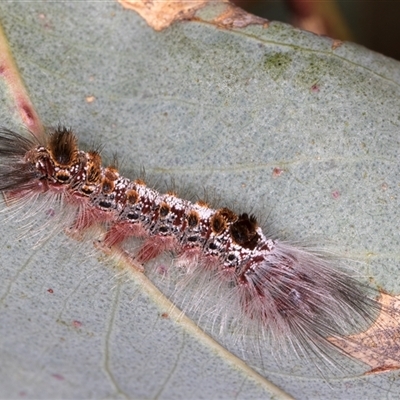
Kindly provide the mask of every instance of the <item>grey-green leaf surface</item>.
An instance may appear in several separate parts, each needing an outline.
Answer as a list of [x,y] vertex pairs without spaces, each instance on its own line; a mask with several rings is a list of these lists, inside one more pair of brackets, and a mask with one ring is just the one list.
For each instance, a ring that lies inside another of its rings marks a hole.
[[[197,20],[179,22],[160,32],[153,31],[139,15],[113,2],[35,2],[1,3],[0,19],[31,100],[45,125],[64,123],[74,128],[85,145],[103,145],[109,156],[117,152],[125,170],[144,166],[148,174],[157,177],[161,186],[171,180],[201,197],[205,188],[222,202],[263,215],[269,228],[278,236],[306,242],[310,238],[331,245],[337,253],[359,262],[356,268],[376,285],[396,294],[399,290],[399,184],[400,63],[352,44],[341,44],[277,23],[253,25],[240,29],[222,29],[211,22],[221,10],[220,5],[210,5],[197,12]],[[65,235],[61,228],[34,247],[35,237],[20,238],[22,221],[16,217],[5,220],[7,208],[2,205],[0,248],[0,396],[6,398],[269,398],[283,396],[268,381],[296,398],[392,398],[400,390],[396,372],[366,376],[367,367],[359,366],[350,374],[327,381],[311,368],[297,369],[295,358],[288,369],[268,365],[268,359],[257,369],[264,378],[247,372],[213,348],[198,334],[167,316],[168,312],[142,281],[122,275],[113,263],[93,248],[94,237],[80,243]],[[13,108],[7,83],[1,81],[1,123],[21,131],[21,122]]]

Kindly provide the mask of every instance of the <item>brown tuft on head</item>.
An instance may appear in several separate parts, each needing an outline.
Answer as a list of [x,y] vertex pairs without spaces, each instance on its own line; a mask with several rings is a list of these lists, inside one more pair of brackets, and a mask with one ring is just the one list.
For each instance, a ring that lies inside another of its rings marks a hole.
[[163,202],[164,203],[161,203],[159,210],[159,215],[162,217],[166,217],[168,214],[170,210],[170,206],[167,203]]
[[239,216],[236,222],[233,223],[230,227],[230,232],[231,236],[235,243],[245,248],[252,250],[256,247],[259,237],[259,235],[256,230],[257,228],[257,223],[256,219],[252,214],[249,218],[248,214],[244,213]]
[[189,228],[193,228],[197,226],[199,224],[200,220],[199,214],[196,211],[192,210],[191,210],[187,216],[186,218],[187,218]]
[[51,158],[55,165],[63,167],[69,167],[77,163],[79,156],[79,152],[77,143],[77,139],[73,132],[70,129],[60,126],[50,135],[47,145],[47,148],[51,157]]
[[137,203],[139,199],[139,196],[136,190],[131,189],[126,192],[126,196],[127,202],[131,205],[135,204]]

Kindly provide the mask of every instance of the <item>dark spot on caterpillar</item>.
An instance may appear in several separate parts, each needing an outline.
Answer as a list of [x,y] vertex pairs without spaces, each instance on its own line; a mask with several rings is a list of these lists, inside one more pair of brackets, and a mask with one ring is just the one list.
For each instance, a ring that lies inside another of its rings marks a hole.
[[164,203],[161,204],[159,211],[159,215],[162,217],[166,217],[168,214],[170,210],[170,208],[168,204],[164,202]]
[[230,234],[235,243],[245,248],[252,250],[256,247],[259,237],[258,233],[256,231],[257,227],[257,223],[256,218],[252,215],[249,217],[247,213],[244,213],[239,216],[237,221],[232,224],[230,228]]
[[65,170],[63,170],[56,173],[55,176],[57,180],[63,182],[63,183],[67,182],[70,178],[71,176],[69,172]]
[[114,182],[111,180],[105,177],[103,180],[101,189],[102,193],[106,193],[104,194],[111,193],[114,189]]
[[99,202],[99,206],[103,208],[110,208],[112,205],[113,204],[109,201],[104,200]]
[[138,193],[134,190],[128,190],[126,193],[126,198],[128,203],[132,205],[137,203],[139,198],[139,197]]
[[226,228],[227,224],[223,216],[217,211],[211,218],[210,223],[211,223],[211,227],[215,235],[218,235],[223,232]]
[[237,257],[233,254],[229,254],[229,256],[227,258],[228,261],[234,261]]
[[90,186],[86,185],[83,185],[81,188],[81,192],[87,195],[89,195],[93,193],[94,192],[94,188]]
[[129,213],[127,214],[127,218],[131,220],[138,220],[139,218],[139,214],[135,212],[136,213]]
[[168,233],[169,230],[167,226],[162,226],[159,228],[159,232],[162,233]]
[[200,218],[199,217],[198,213],[192,210],[188,215],[187,217],[188,225],[191,229],[192,228],[196,227],[199,223]]
[[209,245],[209,249],[212,250],[216,250],[218,247],[215,242],[211,242]]

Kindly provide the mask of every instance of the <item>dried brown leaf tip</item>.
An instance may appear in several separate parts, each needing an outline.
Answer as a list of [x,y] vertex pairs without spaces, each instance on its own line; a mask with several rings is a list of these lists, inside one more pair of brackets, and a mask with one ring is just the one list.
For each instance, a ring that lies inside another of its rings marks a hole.
[[382,294],[379,300],[382,306],[382,311],[375,323],[370,328],[363,332],[341,339],[337,338],[329,340],[335,345],[351,356],[367,364],[372,368],[368,373],[378,373],[395,369],[400,369],[400,328],[399,324],[400,310],[400,296],[393,296],[386,294]]
[[252,24],[257,24],[267,26],[268,21],[262,18],[255,16],[232,4],[227,0],[176,0],[172,1],[148,0],[117,0],[125,8],[134,10],[155,30],[160,31],[168,27],[177,21],[196,19],[195,15],[196,11],[208,5],[214,5],[219,3],[223,5],[221,13],[215,18],[211,22],[218,26],[229,29],[234,28],[243,28]]
[[137,12],[148,24],[150,26],[157,31],[160,31],[172,25],[174,22],[192,18],[197,10],[207,5],[208,1],[206,0],[182,0],[170,1],[148,0],[117,0],[124,8],[131,9]]
[[230,29],[235,28],[244,28],[250,25],[255,25],[253,24],[262,25],[268,28],[268,22],[267,20],[249,13],[239,7],[232,4],[228,4],[224,12],[217,17],[214,21],[217,25]]
[[343,42],[343,41],[335,39],[334,39],[331,46],[332,50],[335,50],[341,46],[342,46]]

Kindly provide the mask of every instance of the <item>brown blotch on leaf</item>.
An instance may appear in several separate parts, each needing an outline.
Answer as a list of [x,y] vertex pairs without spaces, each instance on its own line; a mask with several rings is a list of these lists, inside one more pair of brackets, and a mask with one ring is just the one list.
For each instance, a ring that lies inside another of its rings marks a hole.
[[275,167],[273,170],[272,174],[273,178],[276,178],[282,175],[283,171],[284,170],[278,167]]
[[66,167],[70,167],[78,162],[78,155],[79,153],[77,143],[77,139],[71,130],[64,127],[58,127],[50,136],[48,141],[47,148],[52,159],[52,160],[56,166]]
[[126,196],[127,202],[131,205],[138,203],[139,197],[138,193],[134,190],[129,190],[126,192]]
[[335,39],[334,39],[332,43],[332,47],[331,45],[332,50],[334,50],[341,46],[343,43],[343,41]]
[[197,10],[203,7],[210,2],[207,0],[185,0],[163,1],[155,0],[157,1],[141,0],[118,0],[122,7],[136,11],[147,23],[151,27],[157,31],[160,31],[168,27],[177,21],[187,20],[192,18]]
[[25,84],[22,80],[22,75],[18,70],[16,65],[9,45],[9,41],[6,37],[3,29],[0,29],[0,42],[1,74],[7,89],[7,95],[11,101],[13,101],[17,112],[22,120],[23,125],[39,139],[41,143],[46,143],[46,139],[45,131],[39,117],[36,112],[26,88]]
[[194,14],[200,9],[210,4],[220,3],[226,5],[220,15],[212,21],[215,25],[229,29],[234,28],[243,28],[253,24],[263,25],[264,27],[268,27],[268,21],[260,17],[250,14],[226,0],[186,0],[162,1],[158,0],[154,1],[150,0],[117,0],[125,8],[134,10],[155,30],[160,31],[168,27],[177,21],[188,20],[201,20]]
[[256,247],[259,237],[259,235],[256,230],[257,228],[257,222],[255,216],[249,216],[245,213],[239,216],[237,221],[233,223],[230,227],[230,232],[231,236],[235,243],[245,248],[252,250]]
[[387,372],[389,371],[398,370],[400,366],[396,365],[387,365],[381,367],[375,368],[365,373],[365,375],[370,375]]
[[35,120],[35,113],[31,106],[28,104],[23,104],[21,108],[21,111],[25,114],[25,118],[22,118],[27,121],[28,121],[29,125],[30,126]]
[[381,297],[377,300],[381,306],[381,311],[377,319],[368,329],[363,332],[348,336],[331,338],[328,338],[329,341],[352,357],[367,364],[372,368],[368,374],[378,373],[389,370],[400,369],[400,348],[399,344],[400,332],[400,296],[392,296],[381,292]]
[[170,210],[170,206],[166,203],[164,202],[160,205],[159,214],[162,217],[166,217],[168,214]]
[[199,215],[196,211],[192,210],[192,212],[191,210],[187,216],[188,225],[191,229],[192,228],[196,227],[199,223],[200,219]]
[[244,28],[250,25],[262,25],[266,28],[268,27],[269,21],[267,20],[249,13],[239,7],[232,4],[229,4],[223,13],[212,21],[218,25],[228,29],[237,28]]

